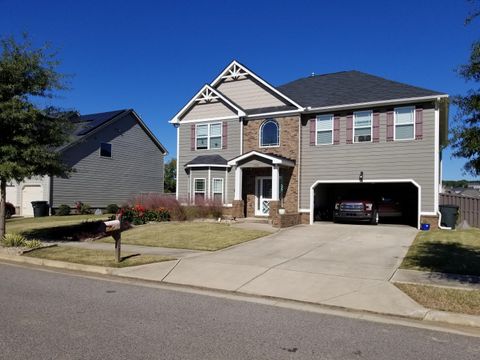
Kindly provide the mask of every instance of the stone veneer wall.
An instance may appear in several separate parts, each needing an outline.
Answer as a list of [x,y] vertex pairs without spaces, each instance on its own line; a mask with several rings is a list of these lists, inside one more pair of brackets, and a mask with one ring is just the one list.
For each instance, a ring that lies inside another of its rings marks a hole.
[[425,223],[430,224],[430,229],[433,230],[438,229],[438,216],[432,215],[422,215],[420,218],[420,223]]
[[[246,153],[254,150],[254,151],[279,155],[294,161],[296,165],[292,168],[280,168],[280,176],[282,176],[286,192],[283,205],[287,213],[298,213],[298,164],[299,132],[300,116],[289,116],[287,117],[278,117],[274,119],[279,123],[280,131],[280,146],[263,148],[259,148],[259,133],[260,127],[265,119],[250,120],[244,124],[243,133],[243,152]],[[253,216],[252,212],[254,205],[251,200],[254,199],[253,195],[246,198],[247,204],[247,216]],[[245,175],[248,172],[244,170],[244,183],[249,182],[250,178]],[[268,171],[267,176],[271,176],[271,169],[267,167]],[[254,195],[255,184],[253,184],[253,193]]]

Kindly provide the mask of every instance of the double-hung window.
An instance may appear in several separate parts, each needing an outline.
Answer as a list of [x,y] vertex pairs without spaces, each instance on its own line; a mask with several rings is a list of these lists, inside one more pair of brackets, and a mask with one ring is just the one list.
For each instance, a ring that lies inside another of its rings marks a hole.
[[363,142],[372,142],[372,111],[360,111],[358,112],[354,112],[354,143]]
[[394,137],[395,140],[411,140],[415,138],[415,128],[414,107],[402,107],[396,108],[394,112],[395,116]]
[[221,149],[222,143],[222,123],[214,123],[212,124],[202,124],[196,126],[196,150],[207,149]]
[[206,188],[206,179],[204,178],[195,178],[194,181],[194,201],[201,200],[205,200]]
[[316,145],[330,144],[334,143],[333,142],[333,115],[318,115],[316,119]]
[[223,197],[224,179],[222,178],[213,178],[212,181],[212,197],[215,203],[223,203]]

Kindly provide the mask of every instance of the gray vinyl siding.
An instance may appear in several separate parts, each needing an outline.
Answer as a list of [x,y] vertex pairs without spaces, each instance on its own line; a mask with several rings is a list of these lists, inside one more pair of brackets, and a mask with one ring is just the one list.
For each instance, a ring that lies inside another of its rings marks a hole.
[[188,178],[189,175],[187,174],[187,189],[190,185],[192,188],[187,191],[193,195],[194,189],[194,180],[200,178],[204,178],[206,181],[206,199],[213,198],[213,179],[218,178],[223,179],[224,204],[230,204],[233,199],[234,195],[234,173],[229,169],[224,169],[203,167],[201,168],[196,168],[190,169],[191,178],[191,186]]
[[[187,199],[190,192],[189,185],[189,176],[188,169],[185,168],[185,164],[192,160],[196,157],[202,155],[213,155],[217,154],[228,160],[240,155],[240,140],[241,124],[238,119],[222,120],[228,123],[227,130],[227,149],[197,150],[191,151],[191,127],[192,123],[180,123],[179,132],[179,154],[177,154],[178,164],[177,184],[178,188],[179,200],[183,201]],[[229,168],[227,183],[228,190],[226,199],[228,205],[233,200],[234,194],[234,172]],[[226,172],[224,168],[212,168],[212,171]],[[212,121],[210,122],[202,122],[202,124],[215,123],[219,121]],[[192,167],[191,171],[200,171]],[[198,122],[194,124],[200,124]]]
[[[163,193],[164,183],[164,155],[131,115],[128,115],[87,138],[82,142],[64,151],[63,159],[76,170],[68,179],[53,178],[53,206],[57,207],[62,204],[73,206],[76,201],[81,201],[95,207],[104,207],[111,203],[123,204],[133,195],[143,192],[150,192]],[[99,147],[104,142],[112,144],[112,158],[100,157]]]
[[186,114],[182,116],[182,120],[203,119],[208,119],[222,117],[229,117],[238,115],[234,111],[222,102],[218,101],[217,102],[203,103],[198,103],[193,106]]
[[421,212],[433,212],[436,193],[434,186],[434,151],[435,127],[434,123],[435,111],[432,105],[423,105],[423,140],[402,140],[386,142],[386,110],[378,110],[380,114],[380,143],[362,143],[346,144],[346,114],[341,114],[340,123],[340,144],[311,146],[309,141],[310,135],[310,130],[308,122],[302,120],[301,137],[300,208],[306,209],[310,207],[310,187],[318,180],[326,181],[337,180],[358,180],[359,174],[363,170],[365,180],[384,179],[412,179],[420,185],[422,193],[421,206]]
[[253,79],[247,78],[233,81],[224,81],[217,86],[218,90],[227,97],[244,109],[265,108],[263,107],[282,106],[286,103],[280,100],[279,100],[277,96],[272,93],[271,90],[266,89],[263,85],[257,84]]

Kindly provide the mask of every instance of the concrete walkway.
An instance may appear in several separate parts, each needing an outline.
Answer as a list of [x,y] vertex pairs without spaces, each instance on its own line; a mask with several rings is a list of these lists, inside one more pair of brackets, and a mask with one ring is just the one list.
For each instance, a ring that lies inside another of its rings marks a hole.
[[326,224],[304,225],[282,230],[266,237],[213,253],[197,254],[175,261],[153,264],[127,269],[119,269],[115,273],[121,276],[178,284],[309,302],[388,314],[422,318],[428,312],[389,282],[417,233],[416,229],[404,226],[386,225],[373,226],[332,224]]
[[[184,258],[198,255],[207,253],[209,252],[202,251],[182,249],[159,247],[143,246],[135,245],[121,244],[121,248],[122,252],[129,253],[136,253],[154,255],[158,255],[169,256],[177,258]],[[98,250],[114,250],[114,243],[105,243],[97,241],[75,242],[57,242],[58,245],[74,247],[87,249]]]

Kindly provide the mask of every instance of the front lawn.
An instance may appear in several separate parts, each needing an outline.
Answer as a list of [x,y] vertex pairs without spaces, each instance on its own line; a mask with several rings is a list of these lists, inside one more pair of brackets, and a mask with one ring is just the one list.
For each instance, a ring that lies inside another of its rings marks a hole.
[[48,237],[48,229],[52,229],[60,227],[66,227],[79,224],[88,221],[107,220],[108,215],[95,215],[80,215],[58,216],[19,218],[14,218],[6,220],[6,229],[8,233],[20,233],[25,236],[33,237],[36,232],[41,233],[41,237],[45,238]]
[[[198,250],[213,251],[258,238],[271,233],[264,231],[240,229],[227,224],[223,224],[204,222],[164,222],[162,223],[155,223],[138,226],[122,233],[122,243],[125,244],[175,248]],[[111,238],[107,238],[101,241],[114,242]]]
[[127,254],[123,254],[121,263],[115,263],[114,251],[84,249],[80,248],[65,246],[55,246],[36,250],[26,253],[23,256],[76,263],[90,265],[94,265],[110,267],[125,267],[134,266],[164,261],[175,260],[175,258],[157,255]]
[[480,276],[480,229],[476,229],[472,228],[467,230],[443,230],[423,231],[418,234],[403,261],[400,267],[406,269],[447,273],[453,274],[472,275]]
[[396,286],[417,302],[427,308],[473,315],[480,315],[480,290],[463,290],[437,287],[431,286],[407,284],[401,284],[397,283]]

